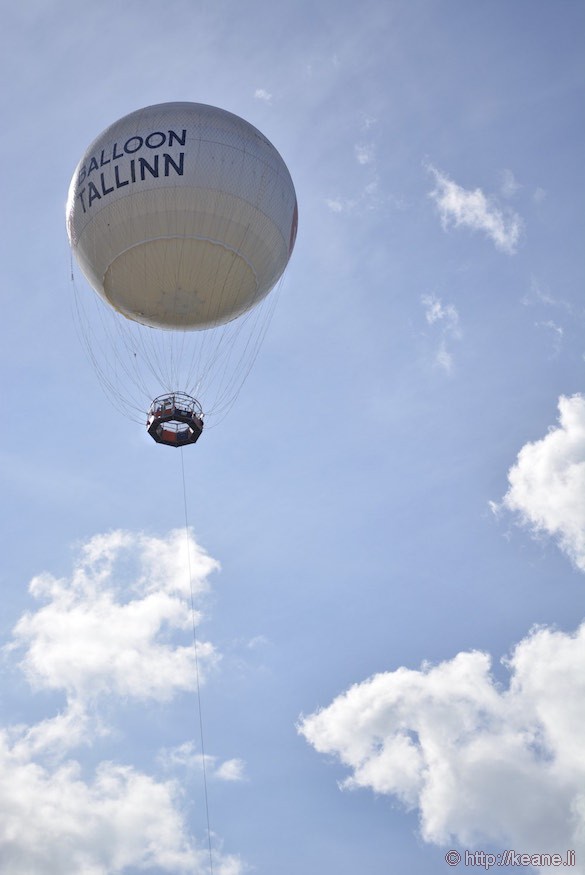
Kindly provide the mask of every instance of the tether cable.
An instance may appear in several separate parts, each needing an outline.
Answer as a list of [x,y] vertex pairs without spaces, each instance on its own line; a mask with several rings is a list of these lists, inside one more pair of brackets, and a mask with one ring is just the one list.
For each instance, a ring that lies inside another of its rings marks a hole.
[[187,504],[184,460],[182,446],[180,448],[181,468],[182,478],[186,544],[187,548],[187,560],[189,579],[192,627],[196,680],[200,738],[201,748],[201,758],[204,788],[205,809],[208,841],[210,875],[213,875],[213,861],[208,796],[205,753],[202,710],[201,701],[198,650],[198,642],[196,629],[194,597],[191,564],[191,556]]

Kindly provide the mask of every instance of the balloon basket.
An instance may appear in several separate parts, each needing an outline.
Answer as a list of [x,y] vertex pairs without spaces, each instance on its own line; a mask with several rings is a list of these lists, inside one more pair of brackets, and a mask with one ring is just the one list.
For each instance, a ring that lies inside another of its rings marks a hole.
[[152,403],[148,413],[147,424],[147,431],[155,442],[169,446],[179,447],[195,443],[201,435],[203,428],[203,411],[198,401],[185,393],[174,393],[157,397]]

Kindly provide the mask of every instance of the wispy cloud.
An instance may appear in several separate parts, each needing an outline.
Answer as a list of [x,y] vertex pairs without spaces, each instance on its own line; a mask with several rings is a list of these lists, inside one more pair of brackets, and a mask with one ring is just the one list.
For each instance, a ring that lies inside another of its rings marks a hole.
[[462,335],[458,312],[453,304],[444,304],[437,295],[423,295],[421,300],[425,310],[425,317],[428,324],[436,327],[440,334],[439,346],[435,358],[436,364],[447,373],[451,373],[453,369],[453,357],[450,347],[452,341],[460,340]]
[[376,125],[378,121],[376,117],[367,114],[362,117],[362,124],[361,126],[364,131],[369,131],[372,127]]
[[326,198],[325,202],[330,211],[336,213],[348,213],[353,211],[358,202],[358,200],[341,197],[336,197],[332,198]]
[[552,306],[558,304],[556,300],[548,290],[544,288],[540,282],[533,276],[531,279],[529,292],[524,295],[521,302],[525,305],[529,305],[535,303]]
[[272,94],[265,89],[261,88],[257,88],[254,93],[254,97],[255,99],[263,101],[267,103],[271,103],[272,99]]
[[244,761],[238,758],[233,758],[223,762],[216,768],[215,773],[216,777],[222,780],[230,782],[239,782],[245,780],[245,765]]
[[508,198],[513,198],[522,186],[517,181],[513,173],[510,169],[506,169],[501,172],[500,176],[501,180],[500,185],[500,190],[503,197]]
[[[351,196],[339,194],[325,199],[326,206],[333,212],[351,214],[355,212],[368,212],[378,209],[384,204],[394,202],[392,196],[384,196],[380,194],[379,179],[376,164],[376,145],[372,140],[358,142],[354,144],[354,156],[357,163],[363,170],[358,178],[360,180],[356,186],[356,191]],[[366,131],[376,123],[375,119],[366,116],[361,127]]]
[[391,203],[398,209],[402,208],[402,205],[393,201],[391,197],[382,197],[379,192],[378,182],[376,178],[365,184],[356,197],[352,198],[348,197],[340,196],[325,199],[325,203],[331,212],[348,214],[359,213],[365,213],[380,209],[384,204]]
[[558,325],[552,320],[546,320],[534,323],[536,327],[544,329],[552,340],[552,352],[551,357],[555,357],[559,355],[561,351],[563,338],[564,334],[564,330],[562,326]]
[[[574,308],[568,301],[556,296],[546,284],[532,276],[528,291],[522,296],[521,301],[524,306],[537,308],[536,309],[542,317],[539,321],[535,321],[535,325],[548,327],[552,328],[556,324],[550,317],[551,308],[557,311],[554,318],[566,321],[567,314],[571,314],[571,321],[574,321]],[[560,333],[564,335],[564,328],[560,324]]]
[[237,782],[245,780],[245,763],[242,759],[236,758],[225,760],[220,762],[217,757],[207,754],[203,757],[193,742],[189,741],[170,749],[165,749],[160,752],[159,757],[160,762],[166,770],[179,768],[199,771],[205,762],[205,769],[208,777],[229,782]]
[[373,144],[361,143],[363,144],[356,144],[354,148],[357,162],[362,165],[371,164],[374,162],[374,148]]
[[491,503],[492,511],[497,512],[506,509],[516,514],[520,522],[537,534],[548,534],[557,540],[560,547],[580,570],[585,571],[585,395],[577,394],[570,397],[562,396],[559,400],[559,422],[544,438],[526,444],[520,451],[516,462],[508,473],[509,488],[501,503]]
[[435,361],[438,366],[448,374],[452,374],[454,362],[453,355],[448,348],[444,338],[440,343],[436,354]]
[[581,729],[585,718],[585,623],[574,635],[540,627],[518,644],[505,664],[511,675],[508,690],[502,690],[491,674],[490,656],[479,652],[462,652],[435,667],[425,664],[417,671],[401,668],[379,674],[353,686],[324,709],[302,719],[298,730],[318,752],[334,756],[351,771],[341,786],[348,788],[364,787],[396,797],[407,809],[419,809],[422,838],[426,841],[445,845],[455,841],[470,848],[489,841],[499,847],[546,847],[552,853],[583,845],[585,742]]
[[515,252],[521,234],[522,222],[519,216],[513,211],[500,208],[495,200],[484,195],[481,189],[467,190],[460,186],[432,165],[427,165],[427,169],[434,177],[436,185],[430,195],[437,205],[442,224],[445,229],[451,226],[457,227],[465,227],[475,230],[483,231],[492,241],[498,249],[511,254]]
[[443,304],[440,298],[434,295],[424,295],[421,300],[425,308],[425,315],[426,319],[429,324],[440,322],[450,331],[455,334],[459,335],[459,316],[454,304]]

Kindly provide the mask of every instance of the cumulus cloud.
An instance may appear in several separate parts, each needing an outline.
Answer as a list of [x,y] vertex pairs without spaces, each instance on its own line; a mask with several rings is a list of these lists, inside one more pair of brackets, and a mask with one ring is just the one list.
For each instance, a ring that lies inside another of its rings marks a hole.
[[436,364],[446,372],[451,373],[453,369],[453,357],[450,347],[451,341],[460,339],[462,335],[460,327],[458,311],[453,304],[444,304],[437,295],[425,295],[420,299],[425,309],[425,317],[428,324],[436,326],[440,332],[440,340],[435,359]]
[[362,787],[397,798],[406,808],[419,810],[421,834],[425,841],[471,847],[490,842],[499,847],[547,848],[551,853],[577,849],[577,859],[585,853],[585,741],[582,729],[585,719],[585,623],[573,634],[540,627],[520,642],[505,662],[511,677],[508,689],[502,690],[492,676],[490,656],[479,652],[462,652],[435,667],[425,663],[419,671],[403,669],[381,673],[350,688],[327,707],[301,720],[299,731],[318,752],[335,756],[351,772],[341,786],[348,788]]
[[501,209],[493,198],[486,197],[481,189],[467,190],[460,186],[443,173],[431,165],[426,168],[434,175],[436,185],[430,196],[437,205],[442,224],[445,229],[452,225],[457,228],[462,227],[483,231],[493,242],[497,248],[510,254],[514,253],[521,234],[522,224],[520,217],[514,211]]
[[[127,871],[129,865],[144,871],[156,867],[158,871],[196,875],[208,872],[208,852],[189,839],[181,808],[181,795],[178,782],[160,781],[129,766],[102,761],[91,777],[86,778],[79,762],[70,759],[50,765],[35,757],[25,739],[28,730],[18,730],[0,730],[0,871],[5,875],[16,873],[42,875],[113,875]],[[237,857],[215,853],[214,868],[224,875],[240,875],[243,866]]]
[[83,779],[80,764],[70,760],[51,768],[22,755],[22,745],[12,744],[3,730],[0,735],[0,871],[29,873],[39,875],[109,875],[120,872],[131,864],[141,869],[157,866],[165,871],[180,872],[207,872],[203,852],[194,848],[187,839],[181,817],[177,808],[177,787],[170,782],[161,783],[129,767],[103,762],[89,781]]
[[545,533],[555,538],[560,547],[580,570],[585,571],[585,395],[577,394],[569,397],[561,396],[558,403],[559,415],[558,426],[552,428],[542,439],[527,443],[520,451],[516,462],[508,473],[509,488],[500,505],[492,503],[492,509],[496,512],[504,508],[518,515],[520,522],[538,534]]
[[[28,589],[44,606],[23,616],[13,631],[13,641],[3,650],[7,659],[24,651],[19,667],[36,688],[64,691],[67,705],[62,712],[31,725],[10,725],[0,728],[0,874],[105,875],[141,870],[200,875],[209,871],[208,850],[194,842],[187,829],[179,780],[160,780],[128,764],[103,761],[89,768],[73,757],[74,750],[108,738],[112,731],[98,714],[104,694],[165,701],[180,690],[193,688],[193,648],[174,643],[173,635],[191,627],[190,599],[208,589],[207,577],[218,565],[182,530],[161,539],[122,531],[96,536],[82,546],[70,578],[58,579],[47,573],[34,578]],[[221,875],[239,875],[244,870],[238,857],[214,851],[214,870]],[[200,646],[204,662],[212,656],[212,645]],[[193,580],[186,576],[188,549]]]
[[[59,579],[47,573],[34,577],[29,586],[30,593],[45,604],[36,611],[23,614],[13,631],[13,640],[8,649],[25,651],[20,665],[34,687],[66,691],[70,698],[85,700],[109,693],[140,699],[170,700],[178,691],[193,689],[195,683],[194,650],[189,634],[192,621],[190,604],[191,586],[195,595],[207,590],[207,577],[218,565],[184,531],[172,532],[166,539],[118,531],[94,537],[83,546],[70,578]],[[211,643],[199,642],[198,655],[203,667],[216,657]],[[180,646],[171,637],[175,631],[183,631],[186,643]],[[188,549],[190,553],[191,582],[186,574]]]
[[91,742],[95,737],[108,735],[108,729],[96,715],[90,715],[82,702],[69,702],[65,710],[53,717],[47,718],[31,726],[17,726],[6,730],[13,743],[13,753],[23,760],[39,756],[47,757],[53,761],[61,759],[71,750]]

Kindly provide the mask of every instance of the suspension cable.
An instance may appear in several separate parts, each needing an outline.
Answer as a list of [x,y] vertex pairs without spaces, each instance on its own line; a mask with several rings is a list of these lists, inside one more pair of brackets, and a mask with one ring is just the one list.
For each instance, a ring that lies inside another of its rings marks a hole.
[[209,865],[210,875],[213,875],[213,861],[210,822],[206,768],[204,738],[200,683],[198,651],[198,642],[196,628],[194,598],[191,564],[191,556],[186,493],[185,471],[182,446],[180,449],[185,527],[185,533],[187,549],[187,557],[190,591],[190,596],[193,642],[195,661],[197,696],[200,740],[201,746],[201,760],[203,777],[205,806],[209,857]]

